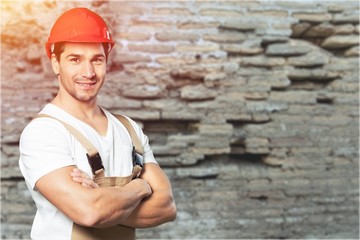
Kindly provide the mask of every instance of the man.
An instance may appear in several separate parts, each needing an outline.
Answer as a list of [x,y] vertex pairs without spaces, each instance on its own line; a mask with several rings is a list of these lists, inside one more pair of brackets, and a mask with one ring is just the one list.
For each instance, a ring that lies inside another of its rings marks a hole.
[[[76,8],[65,12],[56,22],[51,31],[46,47],[47,54],[51,61],[53,71],[58,76],[59,88],[58,93],[51,103],[47,104],[40,113],[51,117],[35,118],[24,130],[20,139],[20,154],[19,165],[37,209],[31,233],[31,239],[75,239],[74,232],[77,225],[89,232],[93,232],[97,229],[105,230],[120,226],[126,226],[131,228],[141,228],[152,227],[176,219],[176,209],[169,180],[155,160],[147,138],[135,122],[128,118],[142,145],[144,166],[141,175],[124,186],[110,187],[99,187],[87,176],[94,176],[93,170],[89,164],[86,147],[64,126],[63,122],[73,127],[95,146],[101,158],[102,168],[106,176],[118,176],[123,177],[131,175],[133,167],[132,155],[133,151],[132,139],[123,124],[111,113],[97,105],[97,95],[105,81],[107,57],[114,44],[106,23],[99,15],[85,8]],[[124,239],[125,237],[114,234],[110,239]],[[106,239],[93,236],[88,239]]]

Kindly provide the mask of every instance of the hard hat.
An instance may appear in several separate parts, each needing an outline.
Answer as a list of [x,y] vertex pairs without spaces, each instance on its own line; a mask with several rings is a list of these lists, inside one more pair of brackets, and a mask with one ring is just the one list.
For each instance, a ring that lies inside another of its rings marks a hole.
[[51,30],[50,35],[46,44],[46,51],[49,58],[51,57],[53,44],[59,42],[94,42],[109,43],[110,46],[108,50],[109,53],[115,43],[112,38],[108,28],[105,22],[99,15],[92,11],[86,8],[73,8],[63,13],[57,20],[53,26]]

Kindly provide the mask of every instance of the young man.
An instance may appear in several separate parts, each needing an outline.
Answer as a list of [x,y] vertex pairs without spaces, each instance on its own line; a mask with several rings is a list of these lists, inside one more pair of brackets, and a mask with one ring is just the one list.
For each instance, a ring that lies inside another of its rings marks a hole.
[[141,175],[123,186],[111,187],[100,187],[87,176],[95,176],[88,161],[86,148],[57,118],[76,129],[95,146],[101,158],[102,168],[106,176],[116,176],[125,177],[131,175],[133,168],[132,156],[133,152],[132,139],[123,124],[111,113],[97,105],[97,95],[105,81],[107,57],[114,44],[105,22],[99,15],[85,8],[76,8],[65,12],[56,22],[51,31],[46,47],[47,55],[51,60],[53,71],[58,76],[59,90],[53,101],[45,106],[40,113],[53,117],[42,117],[34,119],[23,131],[20,141],[20,156],[19,165],[37,209],[31,233],[31,239],[76,239],[75,229],[88,232],[104,231],[97,236],[88,236],[84,239],[106,239],[105,235],[110,232],[112,239],[126,239],[125,235],[115,229],[119,226],[125,226],[129,229],[151,227],[176,219],[176,209],[169,180],[156,162],[146,136],[133,120],[128,118],[142,144],[144,165]]

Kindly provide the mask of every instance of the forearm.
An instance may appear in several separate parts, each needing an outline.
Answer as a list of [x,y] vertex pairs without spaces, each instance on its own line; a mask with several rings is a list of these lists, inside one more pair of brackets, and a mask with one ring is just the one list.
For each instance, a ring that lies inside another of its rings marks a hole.
[[139,228],[153,227],[162,224],[166,222],[173,221],[176,217],[176,208],[173,196],[170,182],[166,175],[159,166],[158,164],[145,164],[144,171],[140,177],[147,181],[152,189],[152,193],[150,197],[144,198],[135,210],[130,214],[128,218],[123,220],[121,224],[128,226]]
[[173,221],[176,216],[176,209],[174,201],[172,196],[167,189],[163,191],[159,190],[153,193],[150,197],[144,198],[140,204],[136,208],[126,219],[122,220],[120,224],[131,227],[140,228],[144,228],[153,227],[157,226],[166,222]]
[[[157,164],[146,164],[145,170],[139,179],[134,180],[121,189],[124,191],[121,196],[121,202],[116,199],[109,200],[103,199],[104,203],[109,202],[113,202],[123,205],[108,209],[108,206],[104,206],[108,211],[102,213],[102,220],[95,224],[96,227],[119,224],[139,228],[153,227],[169,221],[173,221],[176,216],[176,208],[169,180]],[[140,199],[140,201],[136,198],[123,198],[128,194],[132,195],[131,191],[134,190],[130,185],[134,184],[134,182],[147,183],[152,187],[148,190],[153,193],[150,196]],[[95,188],[96,192],[101,191],[97,188],[98,186],[85,174],[81,173],[81,171],[75,171],[72,175],[74,181],[79,183],[88,188]],[[122,211],[118,212],[111,209],[118,209]]]
[[120,224],[131,215],[134,210],[136,209],[143,198],[149,195],[149,191],[141,187],[139,187],[142,183],[139,184],[137,181],[133,181],[127,185],[123,187],[115,188],[99,188],[93,189],[95,192],[94,196],[97,196],[91,204],[93,207],[92,213],[94,216],[93,222],[90,225],[94,227],[107,227],[115,225]]
[[36,187],[41,194],[57,208],[73,221],[80,225],[90,227],[92,226],[103,227],[115,225],[128,217],[140,203],[143,198],[151,194],[151,189],[148,183],[141,179],[137,179],[120,188],[99,188],[91,189],[84,187],[76,181],[72,180],[71,173],[74,167],[68,166],[54,171],[40,178],[36,183]]

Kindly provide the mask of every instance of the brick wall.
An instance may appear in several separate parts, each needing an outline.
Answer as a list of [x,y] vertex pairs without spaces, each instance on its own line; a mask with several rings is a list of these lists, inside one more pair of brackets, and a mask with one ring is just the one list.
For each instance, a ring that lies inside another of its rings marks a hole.
[[117,43],[110,57],[106,83],[99,97],[101,104],[114,112],[123,113],[137,120],[147,134],[157,159],[171,179],[178,210],[177,220],[154,229],[138,230],[139,238],[197,239],[206,238],[359,238],[359,35],[359,4],[355,1],[161,1],[96,1],[82,2],[60,1],[1,1],[1,8],[1,105],[2,109],[1,126],[1,237],[5,239],[28,238],[35,209],[18,168],[18,139],[23,128],[30,120],[57,92],[57,83],[44,50],[44,42],[53,23],[64,10],[76,6],[88,7],[100,13],[107,21]]

